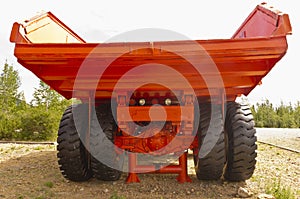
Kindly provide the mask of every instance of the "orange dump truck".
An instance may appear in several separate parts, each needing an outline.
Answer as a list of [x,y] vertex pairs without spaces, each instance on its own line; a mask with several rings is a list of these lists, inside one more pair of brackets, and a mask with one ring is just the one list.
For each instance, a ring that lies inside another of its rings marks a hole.
[[123,172],[129,173],[126,182],[139,182],[138,173],[173,173],[178,174],[177,180],[182,183],[190,181],[187,171],[187,160],[188,150],[193,151],[195,170],[199,180],[214,180],[222,177],[231,181],[242,181],[251,177],[254,171],[256,162],[256,138],[253,117],[248,105],[234,102],[239,95],[248,95],[261,81],[281,58],[285,55],[288,46],[286,36],[292,33],[288,15],[264,4],[258,5],[230,39],[159,41],[100,43],[87,43],[50,12],[44,13],[21,23],[13,23],[10,40],[16,44],[14,53],[19,63],[67,99],[74,98],[80,99],[82,103],[67,108],[61,119],[57,140],[58,160],[62,174],[68,179],[75,181],[84,181],[94,176],[101,180],[118,180]]

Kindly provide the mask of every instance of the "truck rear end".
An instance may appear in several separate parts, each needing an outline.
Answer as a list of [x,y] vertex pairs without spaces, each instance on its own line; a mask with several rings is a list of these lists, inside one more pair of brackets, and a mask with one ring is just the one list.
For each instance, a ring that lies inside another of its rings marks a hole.
[[[223,178],[233,181],[242,181],[250,178],[254,172],[256,160],[256,139],[253,117],[249,105],[236,103],[236,98],[241,95],[248,95],[287,52],[287,35],[292,34],[288,15],[264,4],[257,6],[233,36],[229,39],[196,40],[113,43],[87,43],[50,12],[42,14],[22,23],[14,23],[10,40],[15,43],[15,52],[18,62],[67,99],[74,98],[80,99],[82,103],[68,107],[62,117],[58,133],[58,159],[62,173],[66,178],[76,181],[84,181],[94,176],[101,180],[118,180],[123,172],[129,173],[126,182],[139,182],[138,173],[178,173],[177,180],[182,183],[190,181],[187,171],[187,160],[188,150],[193,151],[195,170],[199,180],[214,180]],[[179,160],[176,165],[173,160]]]

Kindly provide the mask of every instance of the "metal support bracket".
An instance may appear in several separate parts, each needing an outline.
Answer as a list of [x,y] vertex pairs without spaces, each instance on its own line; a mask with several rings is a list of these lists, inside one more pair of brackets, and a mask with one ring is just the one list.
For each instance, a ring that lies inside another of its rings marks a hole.
[[94,97],[94,93],[90,92],[89,91],[88,106],[88,122],[87,131],[85,139],[85,146],[87,153],[86,152],[88,165],[89,170],[91,167],[91,162],[90,145],[90,140],[91,128],[92,112],[93,105],[92,104],[92,100]]
[[[128,176],[126,180],[126,183],[138,183],[141,181],[140,180],[137,173],[143,173],[147,172],[152,173],[175,173],[179,174],[176,179],[179,183],[181,183],[192,182],[191,178],[188,176],[187,163],[187,152],[184,152],[179,158],[179,164],[177,165],[171,165],[155,170],[156,169],[156,165],[137,165],[137,157],[136,153],[129,153],[128,156],[129,168],[129,172]],[[148,171],[153,171],[151,172]]]

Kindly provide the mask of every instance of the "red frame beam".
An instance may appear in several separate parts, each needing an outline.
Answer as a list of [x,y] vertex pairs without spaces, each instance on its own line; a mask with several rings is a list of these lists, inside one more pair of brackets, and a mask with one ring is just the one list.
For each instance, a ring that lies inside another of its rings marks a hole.
[[118,106],[117,110],[118,122],[144,121],[165,121],[180,122],[183,120],[193,120],[193,116],[194,108],[193,106],[135,106],[129,107],[123,106]]

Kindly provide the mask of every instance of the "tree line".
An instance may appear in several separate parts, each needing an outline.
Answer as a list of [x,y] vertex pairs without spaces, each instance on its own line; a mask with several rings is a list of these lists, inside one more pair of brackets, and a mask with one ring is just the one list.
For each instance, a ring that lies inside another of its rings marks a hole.
[[[1,67],[0,74],[0,106],[1,110],[0,115],[0,140],[55,140],[57,135],[57,131],[62,114],[67,107],[72,104],[72,100],[67,100],[65,99],[55,91],[50,89],[50,87],[43,82],[41,80],[37,89],[36,87],[32,99],[28,104],[25,99],[24,93],[19,91],[21,85],[21,81],[18,72],[12,66],[6,63]],[[279,107],[275,107],[267,99],[266,101],[252,106],[252,110],[257,127],[294,128],[300,128],[300,101],[295,105],[285,105],[282,103]]]
[[59,122],[66,107],[72,103],[71,101],[65,99],[43,82],[41,80],[37,89],[36,87],[32,99],[28,104],[25,99],[24,93],[19,91],[21,85],[21,81],[18,72],[9,64],[5,63],[1,72],[0,73],[0,105],[1,109],[0,116],[0,140],[34,140],[38,141],[47,140],[52,141],[56,139]]
[[282,101],[280,105],[281,106],[275,107],[269,100],[265,100],[265,102],[259,103],[257,103],[255,107],[253,104],[251,108],[253,114],[256,125],[256,127],[275,128],[300,128],[300,104],[299,100],[294,106],[290,103],[286,106]]

